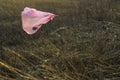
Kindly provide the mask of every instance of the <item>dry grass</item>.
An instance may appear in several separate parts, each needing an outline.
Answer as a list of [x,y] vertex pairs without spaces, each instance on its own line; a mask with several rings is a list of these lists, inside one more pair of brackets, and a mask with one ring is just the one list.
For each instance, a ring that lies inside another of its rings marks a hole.
[[[61,1],[53,0],[15,0],[0,0],[0,80],[119,80],[120,78],[120,9],[119,0],[81,0],[59,0]],[[55,13],[59,15],[56,19],[45,25],[35,34],[31,36],[27,35],[21,28],[21,18],[20,16],[22,9],[27,6],[36,8],[43,11],[47,11]]]

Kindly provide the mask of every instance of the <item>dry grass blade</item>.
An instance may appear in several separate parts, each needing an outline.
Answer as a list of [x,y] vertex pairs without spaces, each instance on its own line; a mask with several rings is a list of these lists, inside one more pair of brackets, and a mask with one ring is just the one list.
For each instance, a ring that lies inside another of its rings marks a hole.
[[17,74],[21,77],[25,79],[35,80],[39,80],[38,79],[34,77],[29,74],[22,72],[24,71],[18,70],[18,69],[8,65],[1,61],[0,60],[0,65],[4,67]]

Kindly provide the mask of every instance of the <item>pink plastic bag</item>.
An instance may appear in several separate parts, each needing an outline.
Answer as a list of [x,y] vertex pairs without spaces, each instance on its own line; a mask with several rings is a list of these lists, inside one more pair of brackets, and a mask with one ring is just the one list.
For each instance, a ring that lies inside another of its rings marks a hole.
[[39,29],[40,27],[41,29],[42,24],[46,24],[47,23],[55,17],[57,15],[47,12],[45,12],[39,11],[33,8],[26,7],[25,9],[24,7],[24,12],[23,10],[21,15],[22,17],[22,26],[24,31],[28,34],[32,34],[36,33]]

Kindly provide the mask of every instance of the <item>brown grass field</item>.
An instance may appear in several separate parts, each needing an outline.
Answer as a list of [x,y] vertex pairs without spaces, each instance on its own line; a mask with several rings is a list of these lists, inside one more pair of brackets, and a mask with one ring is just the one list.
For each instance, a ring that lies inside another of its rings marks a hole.
[[[120,0],[0,0],[0,80],[120,80]],[[29,35],[25,33],[22,29],[21,18],[21,12],[26,6],[38,9],[38,10],[50,12],[54,13],[58,15],[55,19],[47,24],[43,25],[41,29],[37,33],[33,35]]]

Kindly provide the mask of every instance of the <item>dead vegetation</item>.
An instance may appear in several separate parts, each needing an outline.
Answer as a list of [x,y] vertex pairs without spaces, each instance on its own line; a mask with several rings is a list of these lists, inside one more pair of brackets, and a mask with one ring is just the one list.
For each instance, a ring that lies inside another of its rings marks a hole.
[[[0,79],[3,80],[119,80],[120,78],[120,9],[119,0],[88,0],[90,1],[84,0],[63,0],[59,1],[55,0],[43,0],[45,1],[39,0],[34,1],[32,0],[0,0],[0,57]],[[59,15],[56,19],[45,25],[34,35],[30,36],[25,33],[22,29],[21,26],[20,16],[21,12],[25,6],[33,7],[45,11],[49,11],[55,13]]]

